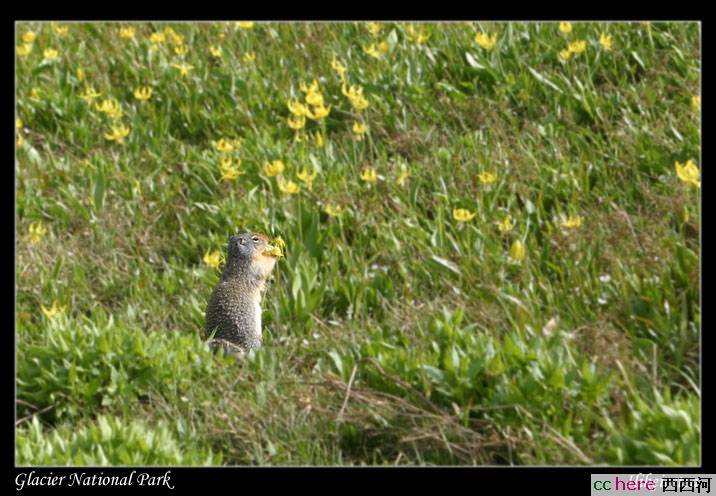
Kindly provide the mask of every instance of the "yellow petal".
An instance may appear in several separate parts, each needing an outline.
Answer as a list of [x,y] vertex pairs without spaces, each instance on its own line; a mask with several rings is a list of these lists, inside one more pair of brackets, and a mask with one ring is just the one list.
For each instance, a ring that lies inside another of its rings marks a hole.
[[526,249],[524,245],[520,240],[516,240],[512,245],[509,252],[509,257],[518,262],[522,261],[526,256]]

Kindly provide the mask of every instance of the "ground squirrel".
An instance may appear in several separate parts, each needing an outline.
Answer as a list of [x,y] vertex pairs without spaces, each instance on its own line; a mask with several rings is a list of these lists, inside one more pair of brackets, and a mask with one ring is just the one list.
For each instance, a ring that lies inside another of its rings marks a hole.
[[266,281],[274,267],[281,250],[270,245],[268,239],[265,235],[248,232],[231,236],[228,245],[228,257],[219,282],[213,291],[206,312],[206,333],[214,337],[209,344],[212,349],[221,349],[225,352],[241,357],[250,350],[259,348],[262,341],[261,312],[261,296]]

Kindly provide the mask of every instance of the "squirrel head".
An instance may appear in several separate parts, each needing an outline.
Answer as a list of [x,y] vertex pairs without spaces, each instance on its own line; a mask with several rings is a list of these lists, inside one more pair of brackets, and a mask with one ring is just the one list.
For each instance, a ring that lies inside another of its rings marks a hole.
[[228,253],[227,268],[236,269],[249,269],[252,275],[259,280],[263,280],[267,278],[274,267],[278,258],[271,253],[271,247],[268,237],[264,235],[247,231],[243,233],[231,236],[228,245]]

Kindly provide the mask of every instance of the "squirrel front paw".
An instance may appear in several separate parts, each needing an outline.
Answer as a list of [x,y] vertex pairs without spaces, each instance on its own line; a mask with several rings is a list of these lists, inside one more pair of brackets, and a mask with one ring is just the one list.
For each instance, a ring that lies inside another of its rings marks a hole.
[[215,352],[219,351],[223,353],[224,355],[228,355],[236,357],[237,361],[243,359],[246,355],[246,351],[241,347],[229,341],[222,339],[212,339],[207,343],[210,349]]

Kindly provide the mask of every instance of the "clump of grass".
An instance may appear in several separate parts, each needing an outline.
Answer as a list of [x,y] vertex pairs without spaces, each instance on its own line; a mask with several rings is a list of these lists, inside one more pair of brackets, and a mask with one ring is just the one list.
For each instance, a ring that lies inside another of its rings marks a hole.
[[407,338],[389,330],[378,330],[365,342],[358,346],[353,355],[329,354],[337,371],[346,381],[354,363],[360,365],[362,377],[369,387],[395,394],[405,394],[403,381],[435,403],[450,408],[452,404],[464,409],[464,416],[491,421],[501,426],[514,428],[525,427],[540,431],[544,425],[558,426],[559,434],[585,444],[593,434],[594,424],[607,404],[613,383],[609,373],[597,368],[586,359],[575,360],[573,349],[563,335],[531,336],[509,333],[499,338],[463,323],[463,312],[458,310],[454,313],[446,312],[432,319],[427,327]]
[[609,440],[608,459],[612,464],[675,465],[698,465],[701,457],[700,434],[700,403],[698,395],[672,398],[668,389],[663,394],[656,390],[647,395],[634,392],[630,397],[629,408],[625,421],[618,429],[614,429],[615,424],[607,420],[607,424],[613,429],[613,434]]
[[45,418],[52,421],[86,416],[88,412],[103,408],[121,408],[129,412],[137,401],[146,400],[152,395],[180,396],[200,378],[209,376],[218,368],[212,354],[196,334],[168,333],[145,334],[110,318],[95,315],[93,319],[52,318],[44,327],[27,331],[19,342],[17,375],[19,408],[18,415],[27,415],[41,410]]
[[63,424],[52,430],[45,429],[35,416],[30,424],[17,430],[16,461],[19,466],[40,465],[96,466],[187,465],[215,465],[221,463],[221,457],[213,453],[208,449],[198,446],[195,439],[189,439],[184,435],[179,435],[164,422],[157,425],[149,425],[140,420],[127,421],[120,417],[99,416],[93,422],[78,426],[74,424]]

